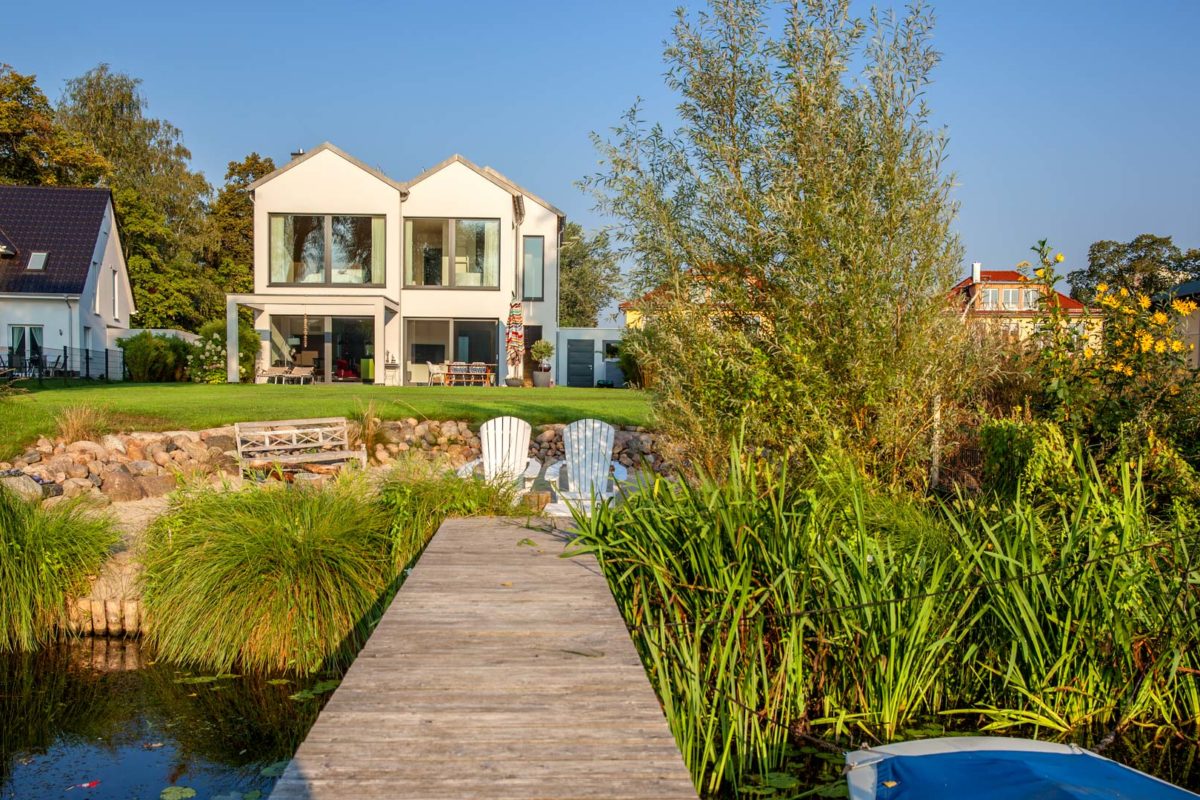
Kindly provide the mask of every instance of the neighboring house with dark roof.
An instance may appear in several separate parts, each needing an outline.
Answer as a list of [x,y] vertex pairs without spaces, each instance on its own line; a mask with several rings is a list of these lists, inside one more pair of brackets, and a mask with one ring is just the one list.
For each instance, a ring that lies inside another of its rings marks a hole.
[[47,365],[74,350],[104,351],[129,326],[134,304],[109,189],[29,186],[0,186],[0,336],[0,353],[6,365],[27,363],[45,357]]
[[[564,215],[557,208],[490,168],[477,166],[457,154],[407,182],[399,182],[326,142],[248,186],[253,200],[254,291],[227,295],[228,380],[238,381],[237,342],[238,308],[251,309],[261,348],[257,366],[311,369],[316,380],[371,382],[390,385],[429,383],[431,365],[457,361],[486,364],[470,380],[498,382],[521,374],[506,365],[505,326],[511,302],[521,304],[528,343],[544,338],[554,342],[558,331],[558,258]],[[553,372],[564,371],[560,359]]]
[[[1042,300],[1040,287],[1020,272],[1013,270],[986,270],[977,262],[972,265],[972,274],[962,280],[951,289],[952,293],[960,299],[971,318],[982,322],[1005,338],[1014,341],[1025,341],[1034,332]],[[1101,323],[1100,315],[1082,303],[1056,290],[1049,301],[1061,307],[1080,333],[1093,337],[1098,336]]]

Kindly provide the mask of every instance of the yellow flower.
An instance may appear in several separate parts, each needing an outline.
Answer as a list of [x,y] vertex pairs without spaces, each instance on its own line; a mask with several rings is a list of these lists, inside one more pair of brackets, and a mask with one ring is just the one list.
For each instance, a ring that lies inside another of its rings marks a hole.
[[1138,303],[1143,310],[1145,310],[1149,308],[1151,304],[1151,300],[1147,295],[1143,294],[1138,294]]
[[1100,294],[1107,292],[1109,288],[1107,284],[1102,282],[1097,285],[1097,292]]
[[1123,372],[1125,365],[1120,361],[1116,361],[1111,367],[1112,371],[1119,373]]
[[1094,354],[1094,350],[1090,347],[1085,346],[1083,353],[1085,359],[1089,359],[1093,358]]
[[1126,288],[1122,287],[1119,291],[1119,293],[1122,298],[1126,298],[1130,295]]
[[1183,341],[1178,340],[1173,340],[1171,343],[1171,347],[1172,351],[1177,353],[1182,351],[1185,349]]
[[1165,340],[1160,340],[1155,343],[1155,352],[1161,354],[1166,352],[1167,346]]
[[1152,320],[1155,324],[1162,325],[1166,325],[1169,321],[1169,319],[1165,313],[1161,311],[1156,311],[1152,316]]
[[1045,277],[1045,268],[1040,268],[1035,271],[1036,277],[1041,278]]
[[1123,372],[1127,377],[1131,377],[1133,374],[1133,370],[1131,366],[1125,365]]
[[1193,312],[1197,306],[1193,301],[1181,300],[1177,299],[1172,301],[1172,307],[1176,312],[1182,316],[1186,316]]
[[1065,257],[1061,252],[1056,254],[1054,259],[1056,263],[1060,263],[1064,261]]
[[1148,352],[1154,347],[1154,340],[1153,336],[1147,333],[1143,333],[1140,337],[1140,345],[1143,352]]

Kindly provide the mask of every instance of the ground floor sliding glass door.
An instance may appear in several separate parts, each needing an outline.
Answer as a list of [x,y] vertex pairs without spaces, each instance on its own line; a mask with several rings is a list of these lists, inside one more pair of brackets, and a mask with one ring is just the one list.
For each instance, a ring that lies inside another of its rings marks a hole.
[[405,321],[404,329],[406,362],[405,367],[405,384],[424,384],[428,382],[431,368],[435,374],[442,368],[456,362],[487,366],[490,380],[494,384],[501,367],[500,344],[503,340],[500,321],[493,319],[409,319]]
[[307,315],[276,315],[271,318],[270,347],[271,367],[312,367],[314,380],[328,382],[373,382],[375,378],[375,330],[373,317],[342,317]]

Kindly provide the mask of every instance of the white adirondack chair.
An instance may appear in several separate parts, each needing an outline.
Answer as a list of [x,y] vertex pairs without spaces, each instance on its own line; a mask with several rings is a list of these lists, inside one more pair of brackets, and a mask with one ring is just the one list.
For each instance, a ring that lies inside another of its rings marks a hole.
[[541,469],[541,463],[528,455],[532,428],[528,422],[511,416],[504,416],[485,421],[480,431],[482,457],[462,465],[458,471],[459,477],[470,477],[478,466],[482,465],[484,478],[488,480],[507,478],[520,485],[523,490],[528,491]]
[[[560,498],[587,507],[593,499],[607,499],[613,497],[615,489],[610,480],[610,470],[614,480],[619,482],[627,479],[627,472],[624,466],[611,459],[615,431],[611,425],[596,419],[584,419],[569,424],[563,429],[564,451],[564,460],[553,463],[547,469],[546,478]],[[566,470],[567,488],[563,489],[561,484],[562,470]]]

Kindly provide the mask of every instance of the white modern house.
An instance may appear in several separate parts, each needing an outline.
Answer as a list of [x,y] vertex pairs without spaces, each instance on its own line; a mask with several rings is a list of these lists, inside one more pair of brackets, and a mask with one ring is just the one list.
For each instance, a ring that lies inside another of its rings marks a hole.
[[522,303],[526,347],[538,339],[557,339],[558,257],[564,213],[495,171],[456,155],[407,182],[397,182],[326,142],[250,185],[254,206],[254,293],[227,295],[228,380],[237,381],[237,319],[240,308],[250,308],[261,347],[259,366],[312,366],[319,381],[369,381],[389,385],[426,383],[429,365],[455,361],[488,364],[495,382],[512,376],[505,357],[505,325],[511,301]]
[[112,366],[114,352],[108,348],[128,327],[135,308],[110,192],[107,188],[29,186],[0,186],[0,332],[0,361],[19,372],[36,367],[85,376],[121,379],[121,370]]

